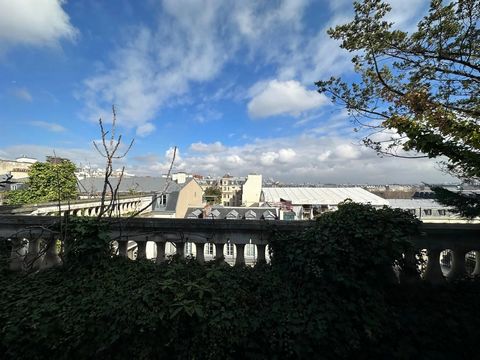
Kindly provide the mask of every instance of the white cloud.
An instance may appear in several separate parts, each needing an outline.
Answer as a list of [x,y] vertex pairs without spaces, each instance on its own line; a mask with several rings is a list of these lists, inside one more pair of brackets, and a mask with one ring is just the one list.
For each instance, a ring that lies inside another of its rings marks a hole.
[[147,122],[137,127],[136,132],[137,135],[141,137],[147,136],[147,135],[151,133],[155,130],[155,126],[151,123]]
[[[254,62],[254,56],[261,56],[267,61],[274,61],[280,54],[293,51],[296,35],[302,28],[302,18],[309,0],[282,0],[265,4],[261,4],[254,0],[238,1],[218,1],[167,0],[162,2],[162,8],[159,14],[156,25],[151,28],[141,26],[130,32],[131,36],[124,40],[121,47],[113,50],[110,57],[99,71],[84,81],[84,87],[79,96],[85,103],[85,116],[94,120],[109,113],[105,110],[113,103],[117,105],[119,125],[135,128],[154,119],[160,109],[180,96],[185,96],[192,85],[210,81],[218,77],[227,63],[237,61],[238,50],[242,48],[243,63]],[[222,115],[220,114],[201,114],[195,117],[195,121],[202,122]]]
[[[205,175],[222,175],[226,173],[241,176],[254,172],[263,174],[265,178],[272,178],[286,182],[306,183],[419,183],[423,181],[433,183],[454,180],[438,170],[434,159],[402,159],[389,157],[381,158],[376,156],[374,151],[361,146],[352,145],[351,139],[344,137],[301,135],[281,138],[258,139],[240,146],[226,146],[222,152],[214,153],[198,153],[184,157],[175,164],[175,169],[181,168],[185,171]],[[134,172],[139,173],[151,174],[153,169],[165,169],[167,162],[155,161],[156,165],[137,163]]]
[[33,102],[33,98],[30,92],[25,88],[16,88],[11,91],[11,94],[19,99],[29,102]]
[[232,165],[236,167],[239,166],[241,166],[245,164],[245,160],[243,160],[240,156],[236,155],[230,155],[226,157],[226,159],[227,163]]
[[328,103],[328,99],[324,95],[312,90],[308,90],[298,82],[293,80],[285,81],[272,80],[267,84],[265,88],[256,95],[248,104],[248,111],[251,116],[255,118],[262,118],[277,115],[282,115],[287,114],[297,116],[303,112],[317,108]]
[[[423,181],[433,183],[455,181],[438,170],[434,159],[404,159],[388,157],[380,158],[372,150],[352,144],[349,138],[326,136],[328,137],[318,137],[310,135],[301,135],[281,138],[258,139],[240,146],[226,146],[222,152],[214,153],[196,153],[195,155],[181,156],[178,150],[173,171],[180,170],[205,175],[222,175],[226,173],[241,176],[251,173],[261,173],[266,178],[273,178],[284,182],[307,183],[419,183]],[[139,175],[159,176],[167,172],[171,164],[173,148],[169,148],[161,155],[149,153],[141,155],[132,155],[115,163],[116,168],[126,164],[127,171]],[[54,147],[32,145],[19,145],[0,148],[0,159],[14,159],[23,154],[43,161],[46,155],[53,155]],[[93,167],[103,167],[104,159],[90,147],[89,149],[75,148],[62,148],[56,147],[54,152],[59,156],[68,158],[77,163],[89,164]]]
[[54,46],[58,45],[61,39],[73,40],[79,31],[70,23],[69,17],[62,8],[63,0],[0,0],[0,47],[15,45]]
[[54,123],[50,122],[40,121],[31,121],[30,124],[38,127],[43,128],[49,131],[54,132],[62,132],[66,131],[66,128],[59,124]]
[[325,161],[330,157],[331,153],[331,151],[329,150],[327,150],[323,152],[317,156],[317,160],[321,162]]
[[[55,155],[63,158],[67,158],[77,164],[89,164],[92,168],[103,167],[105,159],[100,156],[92,147],[88,148],[69,148],[65,147],[49,146],[30,144],[20,144],[17,145],[0,148],[0,157],[3,159],[15,159],[22,155],[35,158],[40,161],[45,161],[46,157]],[[118,161],[115,165],[125,164],[122,161]]]
[[278,153],[279,156],[278,157],[279,161],[286,163],[290,162],[294,160],[296,156],[296,152],[292,149],[291,148],[287,148],[285,149],[280,149]]
[[195,151],[193,152],[208,153],[214,153],[221,152],[225,150],[225,147],[221,142],[217,141],[216,142],[209,144],[204,143],[202,142],[192,143],[190,146],[190,150]]
[[391,12],[385,17],[387,21],[395,23],[394,27],[397,27],[405,31],[410,31],[415,30],[417,23],[420,19],[421,15],[425,13],[429,6],[429,2],[412,0],[408,1],[404,0],[389,0],[388,2],[392,8]]
[[260,158],[260,163],[265,166],[271,166],[274,164],[275,160],[279,157],[278,153],[277,153],[273,151],[270,151],[263,153]]
[[181,156],[180,155],[180,151],[178,147],[169,147],[165,152],[165,158],[169,160],[170,162],[173,160],[178,161],[182,160]]
[[360,150],[358,146],[354,146],[350,144],[340,144],[342,145],[338,145],[335,149],[335,155],[340,159],[356,159],[360,157]]
[[[295,78],[300,80],[303,84],[312,84],[316,81],[334,76],[341,76],[353,71],[353,66],[351,62],[352,54],[340,48],[340,43],[330,38],[326,31],[330,28],[352,21],[354,14],[352,0],[329,1],[326,7],[330,10],[328,22],[318,30],[314,36],[306,37],[303,33],[294,32],[289,39],[292,44],[290,51],[277,54],[274,60],[278,67],[276,77],[283,80]],[[428,1],[410,0],[389,0],[393,10],[387,15],[386,19],[395,23],[394,28],[410,31],[414,30],[417,23],[428,7]]]
[[139,26],[130,39],[126,39],[124,46],[113,51],[110,61],[112,64],[93,76],[85,80],[82,97],[86,104],[86,110],[88,118],[95,119],[113,102],[117,105],[119,123],[124,126],[136,128],[152,120],[157,112],[165,105],[166,101],[187,92],[191,83],[210,80],[218,74],[224,63],[228,52],[227,43],[222,41],[222,32],[218,22],[220,4],[203,1],[168,1],[163,2],[163,11],[156,30]]

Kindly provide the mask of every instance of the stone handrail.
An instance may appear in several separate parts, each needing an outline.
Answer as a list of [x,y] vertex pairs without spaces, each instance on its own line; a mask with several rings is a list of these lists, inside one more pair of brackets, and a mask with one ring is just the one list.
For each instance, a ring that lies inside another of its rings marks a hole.
[[[274,230],[280,233],[293,233],[301,231],[312,225],[313,221],[224,220],[193,219],[126,218],[122,219],[110,219],[110,236],[116,243],[119,256],[128,256],[130,244],[136,245],[137,259],[146,258],[147,254],[146,250],[147,242],[153,242],[156,247],[156,263],[165,261],[165,243],[174,243],[178,256],[185,256],[185,243],[195,243],[197,261],[204,262],[204,248],[207,243],[215,245],[215,259],[220,260],[225,258],[224,248],[226,244],[234,244],[236,252],[235,265],[245,264],[244,252],[246,244],[253,244],[257,251],[256,264],[266,262],[266,248],[269,238],[274,235]],[[471,275],[480,275],[480,224],[432,224],[422,224],[422,235],[411,240],[417,250],[426,249],[425,260],[429,259],[422,275],[424,280],[434,283],[440,283],[446,279],[455,279],[466,275],[466,253],[474,252],[474,256],[470,255],[475,261],[475,267]],[[53,225],[60,222],[60,218],[51,216],[0,216],[0,238],[7,238],[12,240],[11,270],[20,270],[25,268],[25,262],[35,268],[44,268],[61,263],[56,247],[57,233],[51,230]],[[404,254],[407,264],[400,278],[406,281],[413,280],[417,277],[415,254]],[[450,269],[445,277],[440,262],[441,253],[447,250],[451,253]],[[41,257],[39,251],[41,239],[46,245]]]
[[[0,206],[0,217],[2,214],[9,215],[33,215],[37,216],[42,215],[58,215],[59,210],[63,216],[68,213],[69,215],[90,216],[96,216],[100,213],[101,201],[99,198],[91,198],[93,199],[73,200],[70,202],[62,202],[59,209],[58,203],[53,202],[47,203],[24,205],[19,206],[13,205],[4,205]],[[113,211],[114,214],[123,214],[135,212],[143,208],[152,201],[152,195],[146,195],[144,196],[127,196],[121,197],[115,200]],[[106,198],[106,204],[109,204],[110,198]]]

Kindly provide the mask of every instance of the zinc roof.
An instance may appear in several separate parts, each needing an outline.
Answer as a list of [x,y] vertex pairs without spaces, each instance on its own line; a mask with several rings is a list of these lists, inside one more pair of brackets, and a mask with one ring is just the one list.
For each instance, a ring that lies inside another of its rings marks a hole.
[[415,209],[419,208],[426,209],[447,209],[449,208],[439,203],[433,199],[389,199],[390,206],[393,208],[406,209]]
[[[126,177],[122,179],[119,188],[119,192],[127,192],[131,190],[138,192],[148,193],[153,192],[160,192],[164,190],[168,179],[157,177],[143,177],[135,176],[133,177]],[[104,182],[104,177],[91,177],[79,181],[81,185],[79,190],[83,193],[90,193],[88,192],[98,193],[102,191]],[[167,193],[180,190],[181,186],[174,181],[170,181],[167,189]],[[113,188],[115,189],[118,183],[119,179],[118,177],[111,177],[110,182]]]
[[280,199],[290,201],[294,204],[309,205],[336,205],[348,199],[360,203],[369,203],[376,206],[389,205],[388,201],[361,188],[356,187],[334,188],[330,188],[324,187],[320,188],[300,187],[265,187],[262,189],[265,202],[270,203],[280,202]]

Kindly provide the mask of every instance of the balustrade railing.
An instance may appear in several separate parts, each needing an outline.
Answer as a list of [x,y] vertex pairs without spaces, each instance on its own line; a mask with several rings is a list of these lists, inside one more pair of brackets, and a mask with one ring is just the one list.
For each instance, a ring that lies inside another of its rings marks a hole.
[[[231,265],[245,265],[250,257],[245,254],[246,246],[252,246],[256,248],[254,260],[255,265],[268,261],[266,248],[269,240],[277,231],[281,233],[295,233],[303,230],[312,225],[312,221],[267,221],[245,220],[171,219],[139,218],[130,219],[110,219],[110,235],[116,246],[118,255],[140,259],[153,258],[156,263],[162,263],[168,254],[167,244],[173,244],[172,248],[178,256],[184,257],[186,244],[193,244],[195,249],[195,259],[201,263],[213,258],[219,261],[225,261],[226,255]],[[432,283],[439,283],[467,276],[480,275],[480,224],[422,224],[422,235],[411,239],[417,251],[423,250],[421,258],[426,261],[426,265],[422,267],[421,278]],[[2,216],[0,220],[0,238],[9,239],[12,246],[10,261],[10,269],[17,271],[47,268],[61,263],[57,240],[59,234],[52,230],[54,224],[59,222],[61,218],[48,216]],[[400,281],[414,281],[418,279],[416,255],[412,252],[405,254],[405,268],[400,270]],[[466,254],[475,263],[472,272],[467,271]],[[441,261],[441,253],[449,250],[448,261]],[[210,251],[207,256],[205,250],[210,247],[213,243],[214,257]],[[232,245],[236,248],[233,252],[231,247],[227,254],[223,251]]]

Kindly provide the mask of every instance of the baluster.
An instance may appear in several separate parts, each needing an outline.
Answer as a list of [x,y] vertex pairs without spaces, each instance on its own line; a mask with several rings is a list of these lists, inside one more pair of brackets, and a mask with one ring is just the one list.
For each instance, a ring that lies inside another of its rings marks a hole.
[[175,242],[176,248],[176,253],[181,259],[185,258],[185,242],[181,241],[182,242]]
[[429,249],[427,255],[428,253],[428,258],[427,267],[423,276],[424,280],[433,284],[439,284],[444,282],[444,277],[440,265],[439,260],[441,249]]
[[411,283],[415,282],[419,280],[419,276],[416,258],[414,249],[410,249],[405,252],[404,266],[401,270],[400,275],[400,281],[402,282]]
[[155,242],[156,246],[156,264],[160,264],[164,262],[165,260],[165,248],[166,244],[165,239],[158,235],[155,235],[153,241]]
[[235,265],[237,266],[241,266],[245,265],[245,258],[244,254],[245,244],[235,244],[236,250],[236,254]]
[[475,266],[474,270],[472,274],[474,276],[480,276],[480,251],[475,251]]
[[27,269],[32,270],[37,270],[40,266],[39,247],[40,243],[38,234],[36,237],[34,234],[30,234],[30,238],[28,242],[28,252],[25,257],[25,263],[27,267]]
[[56,245],[56,238],[53,234],[47,241],[46,247],[46,251],[40,266],[41,269],[49,268],[60,264],[61,260],[58,255]]
[[137,241],[137,259],[146,259],[146,246],[148,238],[147,236],[145,239],[145,241]]
[[124,241],[118,240],[118,246],[119,256],[121,256],[127,258],[128,256],[128,240]]
[[11,248],[10,262],[9,267],[11,271],[22,271],[24,268],[24,261],[27,249],[25,239],[21,238],[13,238],[11,240],[12,250]]
[[203,264],[205,261],[204,253],[205,243],[196,242],[195,244],[196,252],[196,259],[199,263]]
[[453,280],[457,279],[462,278],[466,275],[465,261],[465,257],[466,251],[463,249],[456,248],[451,252],[453,252],[452,263],[451,269],[447,275],[447,279],[449,280]]
[[256,264],[262,264],[266,263],[265,251],[266,249],[266,244],[256,244],[257,250],[257,260]]
[[219,261],[220,262],[224,262],[225,257],[224,254],[224,247],[225,243],[215,243],[215,260]]

